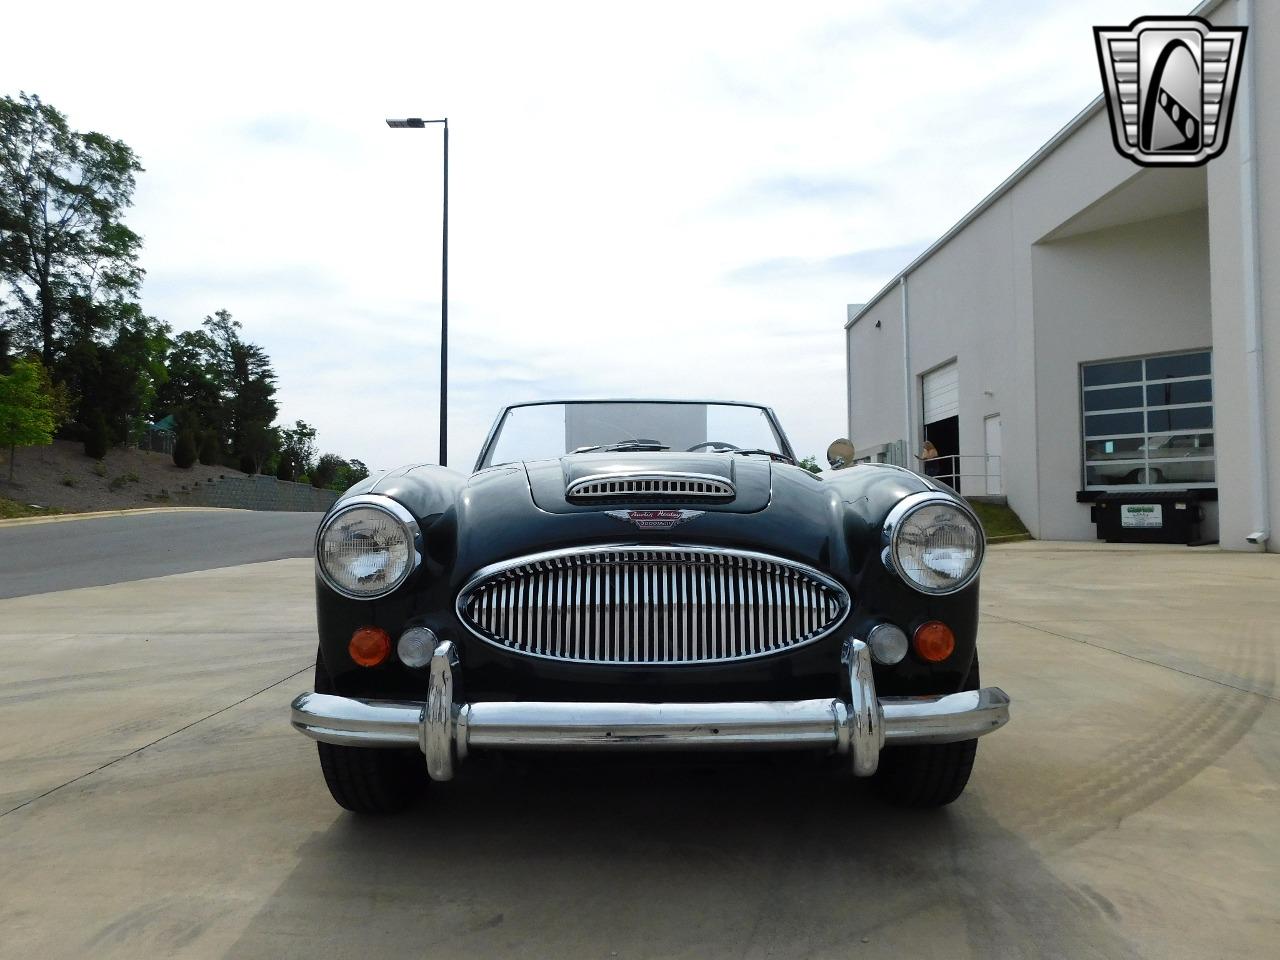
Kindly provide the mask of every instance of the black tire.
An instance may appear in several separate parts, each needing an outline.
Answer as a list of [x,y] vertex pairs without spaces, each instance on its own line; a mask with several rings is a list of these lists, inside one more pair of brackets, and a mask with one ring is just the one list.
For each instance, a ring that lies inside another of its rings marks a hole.
[[[951,803],[961,795],[969,780],[976,754],[977,739],[952,743],[886,748],[881,753],[878,770],[872,779],[872,787],[883,800],[895,806],[919,809],[938,808]],[[974,690],[980,687],[979,667],[976,653],[973,664],[962,690]]]
[[[341,746],[317,741],[321,769],[331,796],[342,807],[356,814],[375,816],[397,813],[408,807],[421,792],[425,784],[425,763],[416,751]],[[333,685],[318,655],[314,688],[320,693],[333,693]]]

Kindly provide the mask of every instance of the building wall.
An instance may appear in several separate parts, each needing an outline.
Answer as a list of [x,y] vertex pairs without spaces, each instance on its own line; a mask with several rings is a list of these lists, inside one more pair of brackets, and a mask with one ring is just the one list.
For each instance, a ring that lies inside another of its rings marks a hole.
[[900,290],[895,289],[887,294],[869,314],[863,316],[846,334],[848,380],[847,384],[849,435],[858,457],[903,438],[905,426],[905,384],[902,357],[903,334]]
[[[1247,154],[1242,103],[1238,105],[1227,151],[1207,165],[1215,382],[1220,508],[1220,539],[1225,548],[1250,549],[1245,538],[1258,527],[1255,505],[1260,455],[1265,459],[1272,538],[1267,549],[1280,550],[1275,527],[1280,520],[1280,269],[1274,261],[1280,253],[1280,119],[1269,94],[1280,81],[1280,5],[1255,1],[1246,55],[1250,59],[1258,99],[1253,114],[1257,145],[1255,158],[1259,233],[1257,254],[1261,275],[1261,307],[1263,319],[1264,402],[1267,439],[1260,450],[1254,440],[1251,421],[1254,402],[1248,387],[1244,290],[1245,286],[1241,176]],[[1218,25],[1239,23],[1240,4],[1228,1],[1209,18]]]
[[[1244,323],[1240,173],[1247,154],[1239,105],[1227,151],[1200,170],[1143,170],[1114,152],[1107,111],[1097,109],[1035,161],[1014,183],[905,275],[912,379],[910,447],[919,451],[919,375],[954,357],[959,365],[961,452],[983,452],[983,417],[998,411],[1002,416],[1005,492],[1034,535],[1045,537],[1092,538],[1088,507],[1074,503],[1081,470],[1078,370],[1081,361],[1211,346],[1213,353],[1219,506],[1208,511],[1226,549],[1252,549],[1243,538],[1259,523],[1253,505],[1259,447],[1252,439]],[[1280,523],[1280,170],[1280,115],[1264,92],[1280,88],[1280,5],[1255,1],[1247,52],[1261,94],[1255,109],[1266,436],[1260,452],[1268,461],[1268,500],[1272,524]],[[850,437],[859,448],[902,433],[903,390],[886,371],[901,371],[902,360],[900,287],[893,286],[849,327]],[[1216,24],[1237,24],[1242,3],[1228,0],[1208,14]],[[868,389],[882,375],[890,381],[878,398]],[[1280,550],[1280,536],[1273,536],[1268,549]]]
[[1036,334],[1037,448],[1040,473],[1039,536],[1048,539],[1089,539],[1095,535],[1088,504],[1076,503],[1076,492],[1081,489],[1081,416],[1079,406],[1079,364],[1089,361],[1210,347],[1212,340],[1209,294],[1208,231],[1206,211],[1197,211],[1100,230],[1033,246],[1032,253]]

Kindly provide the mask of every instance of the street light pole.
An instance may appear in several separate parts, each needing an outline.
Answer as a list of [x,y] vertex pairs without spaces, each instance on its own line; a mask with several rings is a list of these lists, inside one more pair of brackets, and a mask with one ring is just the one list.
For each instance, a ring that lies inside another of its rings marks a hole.
[[387,125],[392,128],[422,129],[429,124],[443,124],[443,213],[441,305],[440,403],[439,438],[439,464],[447,466],[447,385],[448,363],[448,181],[449,135],[447,118],[428,120],[418,118],[386,119]]

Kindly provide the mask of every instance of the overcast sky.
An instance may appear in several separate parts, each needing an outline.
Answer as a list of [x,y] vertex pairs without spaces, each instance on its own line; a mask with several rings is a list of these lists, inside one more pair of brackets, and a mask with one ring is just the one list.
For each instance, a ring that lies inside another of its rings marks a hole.
[[1189,3],[1120,0],[782,3],[224,3],[70,3],[9,6],[0,45],[0,93],[34,92],[63,111],[76,129],[96,129],[129,142],[145,164],[129,223],[144,236],[145,308],[180,331],[225,306],[267,350],[279,374],[280,420],[306,419],[318,428],[321,447],[381,468],[436,457],[437,442],[441,142],[439,129],[389,130],[384,116],[450,117],[451,464],[469,467],[492,417],[507,402],[568,396],[676,396],[755,400],[774,406],[802,456],[845,433],[843,327],[846,303],[865,301],[1091,100],[1101,89],[1090,27],[1157,13],[1186,13]]

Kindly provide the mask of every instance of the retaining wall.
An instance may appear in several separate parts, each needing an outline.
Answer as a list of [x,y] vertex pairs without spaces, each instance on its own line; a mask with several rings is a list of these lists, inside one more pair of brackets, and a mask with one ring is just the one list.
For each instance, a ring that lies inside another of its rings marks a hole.
[[318,489],[306,484],[278,480],[273,477],[259,475],[251,477],[229,477],[207,482],[194,482],[190,489],[170,492],[174,505],[220,507],[267,511],[321,512],[328,510],[340,494],[334,491]]

